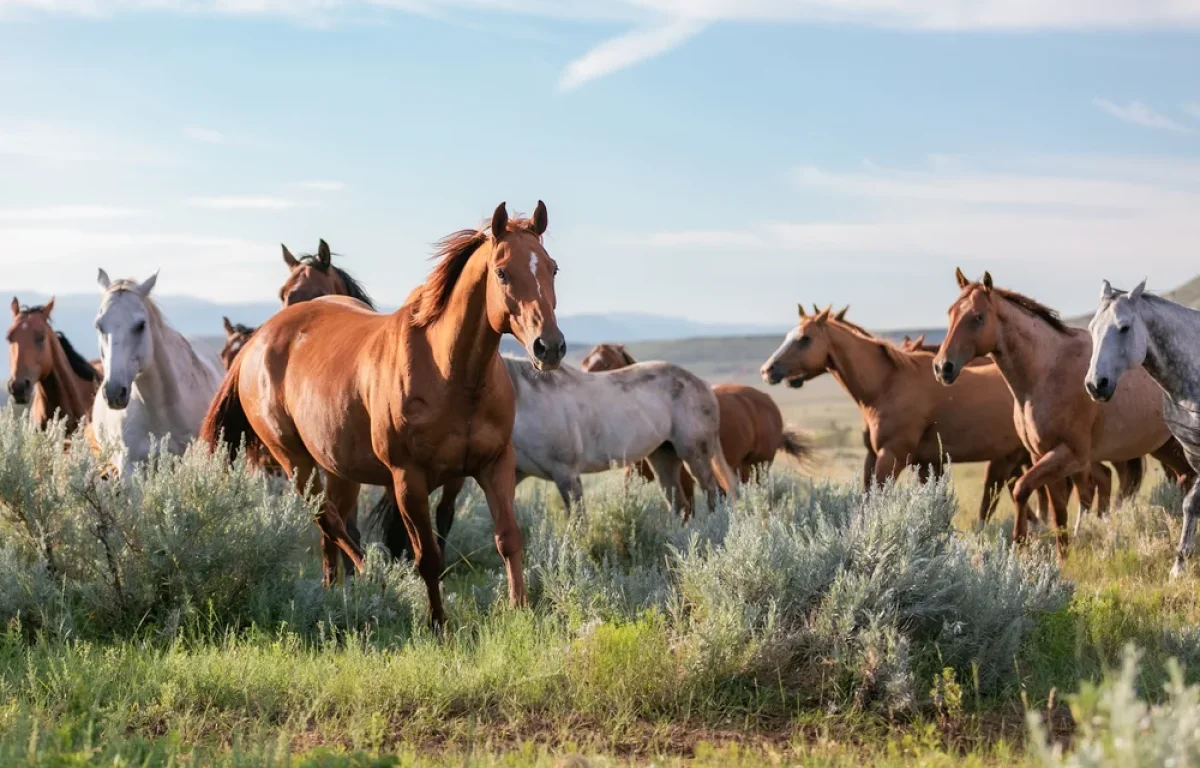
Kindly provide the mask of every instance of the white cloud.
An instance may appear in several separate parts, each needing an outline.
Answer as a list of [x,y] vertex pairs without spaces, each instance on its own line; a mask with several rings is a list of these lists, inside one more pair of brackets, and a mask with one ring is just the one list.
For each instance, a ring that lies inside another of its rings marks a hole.
[[559,88],[566,90],[574,89],[587,82],[602,77],[673,49],[698,34],[706,26],[704,22],[682,18],[667,21],[658,25],[637,29],[622,36],[605,41],[579,58],[569,63],[559,81]]
[[738,230],[682,230],[658,232],[642,237],[628,238],[624,241],[653,247],[674,248],[680,247],[719,248],[752,248],[762,245],[763,241],[761,236],[753,232]]
[[224,144],[227,140],[225,134],[215,130],[198,126],[192,126],[184,128],[184,135],[188,138],[202,143],[215,144]]
[[219,210],[265,210],[278,211],[309,207],[314,207],[314,203],[284,197],[270,196],[215,196],[211,197],[197,197],[187,200],[189,206]]
[[343,182],[337,181],[321,181],[320,180],[295,182],[292,186],[297,189],[321,192],[340,192],[345,191],[349,186]]
[[0,221],[56,221],[65,220],[126,218],[142,215],[143,211],[137,209],[94,205],[58,205],[39,208],[28,208],[22,209],[14,208],[0,209]]
[[1094,105],[1114,117],[1120,120],[1145,127],[1167,130],[1177,132],[1188,132],[1186,128],[1174,120],[1139,101],[1135,100],[1124,105],[1120,105],[1106,99],[1097,97],[1093,101]]

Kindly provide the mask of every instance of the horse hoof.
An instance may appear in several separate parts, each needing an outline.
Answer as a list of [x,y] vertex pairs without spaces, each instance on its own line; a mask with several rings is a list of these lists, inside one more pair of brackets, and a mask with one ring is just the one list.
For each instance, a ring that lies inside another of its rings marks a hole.
[[1170,574],[1170,579],[1173,581],[1183,576],[1184,570],[1184,563],[1182,558],[1177,558]]

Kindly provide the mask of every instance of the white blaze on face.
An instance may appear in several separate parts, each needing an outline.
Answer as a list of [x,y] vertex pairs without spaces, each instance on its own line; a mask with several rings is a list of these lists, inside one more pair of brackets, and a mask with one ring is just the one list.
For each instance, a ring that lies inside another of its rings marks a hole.
[[530,270],[534,277],[537,287],[539,298],[542,294],[542,290],[540,282],[537,278],[537,267],[539,259],[536,252],[530,251]]

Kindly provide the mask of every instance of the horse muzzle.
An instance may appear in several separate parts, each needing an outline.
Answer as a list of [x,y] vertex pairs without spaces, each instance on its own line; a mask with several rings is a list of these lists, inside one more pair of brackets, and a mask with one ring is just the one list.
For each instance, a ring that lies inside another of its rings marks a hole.
[[953,384],[962,370],[962,366],[959,366],[948,360],[944,361],[939,364],[935,357],[933,364],[933,371],[935,379],[940,383],[947,386]]
[[106,383],[103,388],[103,395],[106,403],[111,409],[118,410],[122,410],[128,406],[130,399],[130,391],[129,387]]
[[26,379],[10,379],[8,383],[7,390],[14,403],[18,405],[28,405],[33,389],[33,385],[31,381]]
[[566,355],[567,348],[564,336],[561,332],[556,331],[538,336],[531,345],[530,352],[536,368],[540,371],[549,371],[558,369]]
[[1107,377],[1097,377],[1095,380],[1091,379],[1085,380],[1085,389],[1087,393],[1092,400],[1103,403],[1111,400],[1115,392],[1115,383]]

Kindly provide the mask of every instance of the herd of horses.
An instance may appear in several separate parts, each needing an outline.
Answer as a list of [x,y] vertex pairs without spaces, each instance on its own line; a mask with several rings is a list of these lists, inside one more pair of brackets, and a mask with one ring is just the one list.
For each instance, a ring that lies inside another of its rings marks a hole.
[[[781,452],[803,462],[813,451],[807,436],[785,425],[774,399],[753,387],[709,384],[677,365],[637,361],[619,344],[600,344],[585,356],[581,370],[564,364],[566,341],[556,322],[555,262],[544,246],[548,212],[540,200],[531,218],[510,218],[502,202],[486,227],[461,230],[440,241],[431,273],[393,314],[379,313],[364,288],[341,267],[323,239],[315,254],[297,257],[282,247],[288,276],[279,293],[282,309],[257,329],[225,321],[226,343],[218,358],[169,327],[151,297],[158,273],[143,282],[98,276],[102,296],[96,323],[101,359],[88,362],[50,324],[54,301],[38,307],[12,303],[10,396],[42,425],[58,417],[112,459],[117,477],[127,480],[158,443],[179,454],[194,440],[292,479],[300,492],[320,494],[319,525],[325,580],[364,564],[355,515],[362,484],[386,490],[377,507],[389,550],[410,552],[427,589],[432,623],[445,621],[440,589],[443,545],[464,480],[474,478],[487,501],[513,604],[525,602],[521,535],[513,513],[515,486],[529,476],[552,481],[568,507],[583,502],[582,475],[621,465],[658,482],[669,504],[686,518],[693,511],[697,485],[710,505],[730,498]],[[1027,536],[1033,496],[1064,555],[1068,498],[1076,492],[1082,509],[1104,513],[1112,499],[1112,464],[1122,498],[1137,492],[1149,454],[1188,492],[1184,503],[1185,525],[1172,574],[1178,576],[1191,549],[1200,499],[1200,358],[1191,352],[1200,336],[1200,313],[1137,289],[1125,294],[1107,285],[1089,332],[1066,326],[1054,311],[1023,295],[993,286],[990,274],[973,283],[958,271],[959,296],[949,309],[949,331],[939,348],[908,339],[899,348],[826,308],[805,312],[760,372],[767,383],[795,386],[828,372],[858,404],[863,417],[865,489],[912,467],[922,481],[945,470],[948,461],[988,463],[980,517],[986,520],[1006,486],[1015,504],[1014,540]],[[501,336],[515,336],[526,352],[524,360],[500,355]],[[441,501],[431,516],[430,494],[441,487]]]

